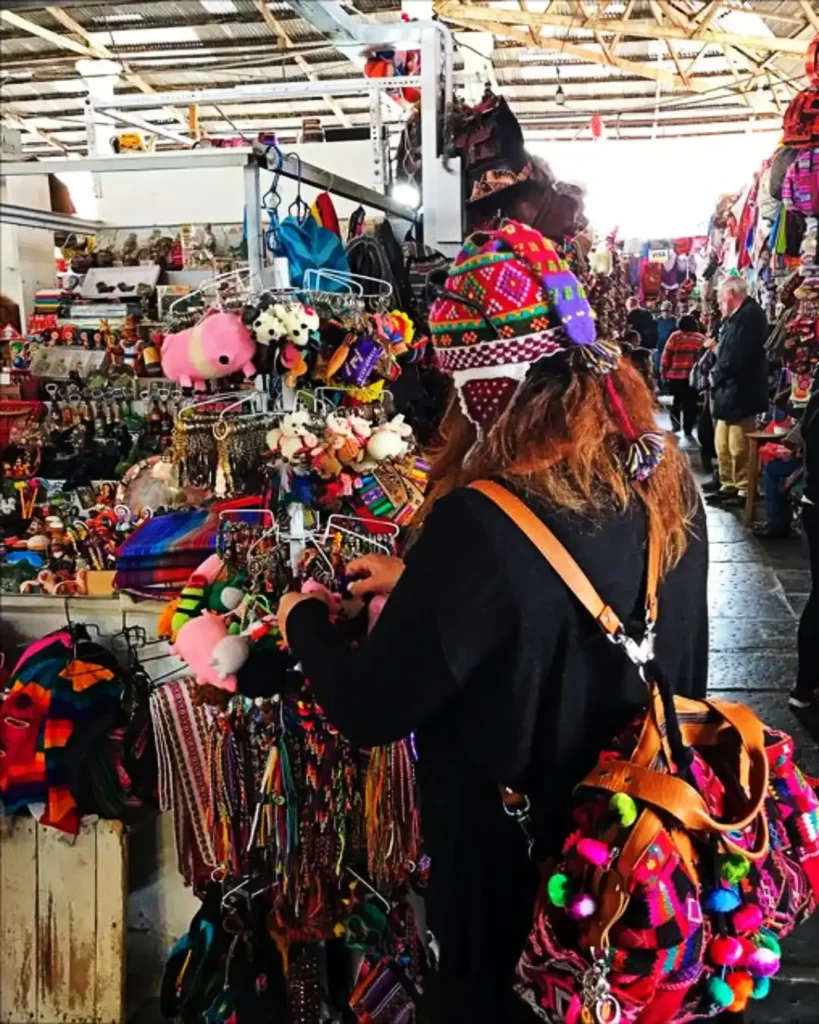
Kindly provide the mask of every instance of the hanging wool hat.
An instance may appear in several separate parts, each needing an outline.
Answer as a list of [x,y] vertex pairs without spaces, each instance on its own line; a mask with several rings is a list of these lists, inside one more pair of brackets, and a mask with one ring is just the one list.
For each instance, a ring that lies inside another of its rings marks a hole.
[[[595,319],[583,288],[550,241],[533,228],[505,219],[497,230],[477,232],[468,238],[455,260],[429,316],[432,341],[441,370],[453,379],[463,412],[483,437],[494,426],[520,387],[530,367],[546,357],[578,350],[591,370],[606,374],[617,365],[620,350],[613,344],[596,338]],[[643,454],[625,460],[634,479],[643,479],[660,457],[655,443]],[[630,450],[643,439],[635,437],[621,402],[609,400],[613,415],[623,424],[623,433]]]
[[507,405],[533,363],[576,346],[587,346],[590,356],[610,357],[610,349],[596,342],[594,316],[582,287],[549,241],[531,227],[506,219],[498,230],[470,235],[454,262],[440,298],[433,304],[428,322],[441,371],[453,377],[465,415],[482,430],[490,429]]

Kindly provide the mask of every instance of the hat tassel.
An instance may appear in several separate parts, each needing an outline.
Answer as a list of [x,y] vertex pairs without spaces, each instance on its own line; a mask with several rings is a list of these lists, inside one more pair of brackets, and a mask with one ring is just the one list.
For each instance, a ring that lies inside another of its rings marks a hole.
[[662,433],[649,431],[642,434],[637,433],[631,421],[622,399],[610,374],[605,376],[605,389],[612,413],[619,422],[628,446],[624,460],[627,473],[634,482],[643,482],[653,471],[664,457],[665,439]]

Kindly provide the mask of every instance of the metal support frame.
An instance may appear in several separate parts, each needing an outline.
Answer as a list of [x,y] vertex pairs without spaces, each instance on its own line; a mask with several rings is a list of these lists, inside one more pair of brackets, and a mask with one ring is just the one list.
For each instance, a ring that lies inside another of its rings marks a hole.
[[375,189],[380,192],[384,192],[386,187],[385,158],[385,141],[383,135],[383,127],[381,94],[373,91],[370,95],[370,137],[373,161],[373,180]]
[[421,111],[422,181],[424,240],[426,244],[449,255],[455,255],[463,242],[463,200],[461,180],[460,157],[447,159],[442,150],[446,137],[446,130],[451,111],[452,95],[452,55],[453,46],[451,33],[438,22],[421,23]]
[[[453,95],[453,43],[450,31],[441,22],[415,22],[387,25],[368,23],[349,17],[338,2],[315,3],[311,0],[292,0],[294,9],[308,8],[313,25],[319,15],[330,19],[322,30],[331,38],[360,41],[362,45],[417,45],[421,51],[421,75],[397,79],[362,78],[253,84],[238,87],[115,96],[111,98],[88,97],[87,124],[92,152],[96,137],[95,112],[105,112],[112,117],[127,117],[122,111],[179,105],[295,99],[316,96],[370,94],[379,108],[373,122],[381,119],[380,97],[383,91],[403,87],[421,88],[422,189],[425,243],[450,255],[458,251],[463,238],[460,160],[446,158],[442,152]],[[94,156],[87,160],[55,160],[38,164],[39,173],[89,171],[94,175],[106,172],[236,166],[243,166],[248,215],[248,245],[252,274],[263,266],[264,252],[261,242],[261,209],[258,174],[264,157],[243,149],[124,155],[108,158]],[[302,181],[412,224],[416,213],[374,190],[302,162],[300,168]],[[379,131],[375,175],[376,185],[384,189],[386,180],[383,148]],[[31,163],[3,165],[3,174],[33,174]],[[297,179],[300,167],[294,158],[287,158],[279,173]]]
[[[0,222],[9,225],[53,231],[66,231],[81,234],[93,234],[107,226],[103,222],[84,219],[74,216],[2,202],[0,206]],[[42,168],[39,173],[43,173]]]
[[195,90],[178,90],[164,93],[146,94],[140,93],[117,95],[110,99],[89,98],[95,109],[103,112],[164,107],[172,102],[180,105],[262,101],[293,100],[331,95],[336,96],[349,96],[395,89],[399,86],[421,87],[422,78],[417,75],[399,80],[380,78],[367,78],[325,79],[303,82],[288,82],[254,83],[230,87]]
[[[250,289],[255,292],[260,291],[262,283],[262,273],[265,261],[264,242],[262,234],[260,173],[258,161],[250,159],[243,169],[243,179],[245,199],[246,235]],[[253,210],[257,211],[256,216],[250,215]]]
[[[359,52],[349,58],[356,63],[362,61],[365,48],[381,45],[395,45],[404,50],[417,46],[421,52],[421,126],[423,221],[425,243],[452,256],[457,252],[463,240],[463,200],[459,159],[447,159],[442,151],[453,97],[453,42],[450,30],[439,21],[418,21],[385,25],[350,16],[338,0],[288,0],[289,6],[333,43],[359,46]],[[390,87],[411,85],[411,78],[383,79]]]

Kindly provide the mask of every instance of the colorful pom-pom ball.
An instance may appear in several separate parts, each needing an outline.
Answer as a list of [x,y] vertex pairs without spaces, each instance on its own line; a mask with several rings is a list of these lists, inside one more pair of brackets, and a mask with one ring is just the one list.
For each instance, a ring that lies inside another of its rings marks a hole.
[[582,1006],[582,1000],[576,992],[572,997],[565,1015],[565,1024],[579,1024],[583,1007]]
[[748,873],[750,869],[750,861],[745,857],[739,854],[730,854],[724,861],[721,866],[721,877],[733,885],[738,884]]
[[763,977],[769,977],[775,974],[779,970],[780,964],[780,957],[772,950],[765,947],[760,947],[748,957],[746,966],[753,975]]
[[581,893],[570,898],[568,909],[571,916],[576,920],[583,920],[592,916],[595,912],[596,908],[596,904],[593,898],[589,894]]
[[756,938],[759,945],[772,951],[776,954],[777,957],[781,957],[781,948],[779,943],[775,936],[766,931],[761,931]]
[[739,961],[739,965],[744,965],[747,963],[747,959],[757,948],[756,944],[749,938],[745,937],[740,937],[738,941],[740,942],[742,949],[742,955]]
[[565,907],[568,902],[570,894],[570,884],[567,876],[562,873],[556,873],[551,875],[547,882],[547,895],[551,903],[557,907]]
[[711,961],[718,966],[733,966],[740,962],[743,952],[742,944],[736,939],[730,936],[717,936],[709,943],[708,954]]
[[610,809],[618,818],[622,826],[629,827],[635,823],[638,813],[637,806],[633,798],[629,795],[625,793],[616,793],[611,798],[609,804]]
[[728,913],[736,909],[740,903],[740,898],[738,892],[732,888],[718,888],[709,893],[705,901],[707,909],[712,912]]
[[727,980],[729,986],[735,997],[729,1007],[731,1012],[736,1013],[740,1012],[744,1010],[751,996],[753,989],[753,979],[747,972],[739,971],[730,975]]
[[757,931],[761,926],[763,922],[763,914],[761,909],[757,904],[749,903],[737,909],[732,918],[732,923],[737,933],[742,934],[747,934]]
[[584,838],[579,840],[576,846],[576,851],[579,856],[588,863],[594,866],[601,867],[607,864],[611,856],[611,851],[609,846],[602,841],[590,838]]
[[754,979],[754,983],[751,997],[756,1000],[760,1000],[766,998],[770,991],[771,983],[769,977],[759,977]]
[[732,1004],[734,1000],[734,993],[729,985],[722,979],[718,977],[713,977],[708,981],[706,990],[708,998],[712,1004],[720,1008],[726,1008]]

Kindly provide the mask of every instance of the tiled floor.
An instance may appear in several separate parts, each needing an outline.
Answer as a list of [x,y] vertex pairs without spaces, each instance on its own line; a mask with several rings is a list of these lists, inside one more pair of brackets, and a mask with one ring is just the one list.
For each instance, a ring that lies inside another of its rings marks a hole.
[[[795,740],[799,762],[807,772],[819,776],[819,711],[796,714],[787,706],[787,692],[793,684],[796,668],[796,626],[810,588],[810,575],[799,539],[760,543],[742,526],[739,516],[727,511],[708,509],[708,527],[711,557],[709,592],[711,647],[709,682],[712,695],[745,702],[755,709],[767,724],[789,732]],[[749,1016],[753,1024],[817,1024],[819,1020],[819,914],[784,941],[782,980],[773,984],[769,998],[753,1007]]]

